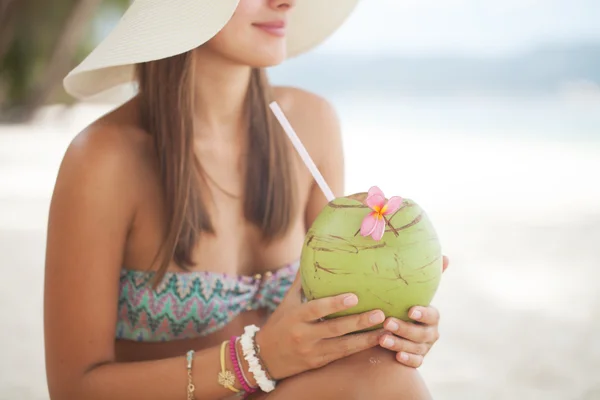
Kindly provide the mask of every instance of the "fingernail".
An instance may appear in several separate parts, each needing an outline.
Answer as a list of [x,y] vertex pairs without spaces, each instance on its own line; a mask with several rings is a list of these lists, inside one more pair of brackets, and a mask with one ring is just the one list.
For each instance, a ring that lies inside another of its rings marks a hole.
[[371,323],[375,324],[383,322],[385,318],[384,314],[380,311],[377,311],[372,313],[371,314],[369,318],[369,319]]
[[400,356],[403,361],[408,361],[409,359],[409,357],[407,353],[403,352],[402,353],[401,351]]
[[345,306],[354,306],[358,304],[358,299],[356,295],[349,295],[344,298],[343,302]]
[[388,337],[384,340],[383,345],[385,347],[390,348],[392,347],[394,343],[392,339]]
[[422,315],[421,311],[417,310],[416,310],[412,312],[411,318],[415,320],[419,320],[422,316]]
[[387,329],[391,331],[397,331],[399,329],[399,325],[394,321],[390,321],[387,325]]

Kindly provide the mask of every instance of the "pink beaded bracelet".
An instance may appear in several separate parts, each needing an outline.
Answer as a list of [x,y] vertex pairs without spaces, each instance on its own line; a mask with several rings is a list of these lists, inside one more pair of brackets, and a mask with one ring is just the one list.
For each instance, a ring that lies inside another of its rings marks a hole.
[[238,361],[236,345],[237,337],[232,336],[229,343],[230,351],[230,356],[233,367],[237,378],[246,393],[249,394],[256,393],[257,389],[251,387],[243,375],[239,361]]

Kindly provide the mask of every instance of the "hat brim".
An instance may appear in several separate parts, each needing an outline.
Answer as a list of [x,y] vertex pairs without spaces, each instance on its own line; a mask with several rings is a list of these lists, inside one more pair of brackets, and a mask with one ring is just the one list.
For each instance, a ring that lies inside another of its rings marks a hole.
[[[110,34],[74,69],[65,78],[63,82],[66,92],[79,99],[99,99],[115,101],[123,100],[135,93],[133,88],[123,88],[123,85],[134,83],[134,64],[170,57],[193,49],[205,43],[217,34],[230,19],[238,5],[239,0],[178,0],[176,7],[172,1],[158,0],[138,0],[133,3]],[[290,14],[287,37],[288,57],[294,57],[311,49],[322,42],[337,30],[350,15],[360,0],[299,0]]]

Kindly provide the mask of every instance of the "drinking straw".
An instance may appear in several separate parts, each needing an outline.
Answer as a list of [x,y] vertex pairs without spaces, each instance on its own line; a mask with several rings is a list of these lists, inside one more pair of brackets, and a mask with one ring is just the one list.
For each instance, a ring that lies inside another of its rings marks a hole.
[[273,101],[269,106],[276,117],[298,153],[329,202],[335,199],[335,196],[310,156],[286,117],[277,102]]

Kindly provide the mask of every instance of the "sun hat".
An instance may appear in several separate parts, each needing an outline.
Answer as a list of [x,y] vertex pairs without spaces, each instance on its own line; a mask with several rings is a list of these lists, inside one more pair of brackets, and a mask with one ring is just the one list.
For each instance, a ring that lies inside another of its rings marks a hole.
[[[134,0],[114,29],[83,61],[66,76],[63,82],[66,92],[81,100],[100,96],[104,99],[116,100],[124,94],[115,90],[116,87],[133,84],[135,80],[134,71],[134,64],[170,57],[193,49],[208,41],[224,27],[233,15],[240,0]],[[307,51],[321,43],[335,31],[346,20],[360,0],[298,0],[290,12],[287,36],[288,57],[292,57]]]

